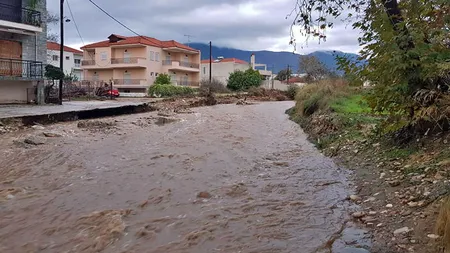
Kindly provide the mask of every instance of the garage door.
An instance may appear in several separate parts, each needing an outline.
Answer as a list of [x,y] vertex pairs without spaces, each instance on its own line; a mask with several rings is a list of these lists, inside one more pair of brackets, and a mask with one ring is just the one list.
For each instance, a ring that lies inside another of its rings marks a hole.
[[15,76],[22,76],[22,68],[23,68],[21,60],[22,56],[22,46],[20,42],[4,40],[0,40],[0,75]]

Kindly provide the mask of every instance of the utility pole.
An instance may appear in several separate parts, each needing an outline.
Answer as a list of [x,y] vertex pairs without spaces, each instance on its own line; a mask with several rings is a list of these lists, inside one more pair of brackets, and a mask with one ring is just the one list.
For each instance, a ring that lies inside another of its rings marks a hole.
[[183,35],[188,38],[188,41],[187,46],[189,46],[191,41],[190,38],[195,36],[189,35]]
[[[61,39],[60,46],[60,68],[63,74],[64,74],[63,66],[64,56],[64,0],[60,0],[60,35]],[[61,77],[61,78],[59,81],[59,104],[62,105],[62,100],[63,90],[62,92],[63,86],[63,78],[65,77]]]
[[274,72],[274,64],[272,64],[272,73],[271,80],[272,78],[271,83],[272,89],[274,89],[274,78],[273,74],[274,76],[273,70]]
[[209,60],[210,58],[209,65],[209,82],[211,85],[212,81],[212,43],[210,40],[209,45],[209,51],[210,49],[209,56]]
[[287,85],[289,85],[289,81],[290,77],[289,73],[290,71],[290,66],[288,63],[287,68],[287,74],[286,72],[287,76]]

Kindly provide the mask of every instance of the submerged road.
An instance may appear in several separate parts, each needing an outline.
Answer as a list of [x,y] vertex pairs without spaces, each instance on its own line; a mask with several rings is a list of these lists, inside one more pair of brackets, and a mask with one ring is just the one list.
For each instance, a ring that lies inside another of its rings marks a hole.
[[[0,145],[0,252],[140,252],[188,252],[193,253],[234,252],[262,253],[267,252],[331,252],[331,244],[342,229],[350,208],[345,200],[349,193],[348,173],[338,167],[310,144],[302,130],[285,115],[284,111],[292,106],[293,102],[275,102],[247,106],[223,105],[193,109],[196,113],[175,115],[180,121],[162,125],[155,124],[156,112],[100,119],[100,124],[77,127],[77,122],[62,123],[49,126],[44,130],[28,130],[1,136]],[[62,137],[47,137],[42,145],[19,145],[19,141],[29,135],[35,136],[45,132],[62,134]],[[340,248],[334,252],[367,252]]]

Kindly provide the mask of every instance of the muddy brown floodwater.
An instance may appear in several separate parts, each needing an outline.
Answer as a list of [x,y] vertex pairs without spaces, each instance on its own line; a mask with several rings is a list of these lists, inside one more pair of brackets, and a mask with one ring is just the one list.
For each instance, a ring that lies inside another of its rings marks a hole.
[[[368,252],[358,248],[348,248],[341,234],[351,206],[344,200],[349,194],[348,173],[316,150],[307,140],[302,130],[285,115],[284,111],[292,106],[293,102],[275,102],[247,106],[221,105],[194,109],[195,113],[175,115],[180,121],[162,125],[153,124],[156,113],[136,114],[100,120],[110,122],[110,126],[97,129],[86,127],[84,123],[77,128],[77,122],[63,123],[47,126],[45,130],[30,130],[2,136],[0,143],[0,252],[162,252],[190,252],[194,253],[233,252],[263,253],[268,252]],[[20,140],[29,135],[37,135],[46,131],[62,134],[62,137],[48,137],[45,144],[37,146],[19,145]],[[341,246],[332,246],[334,239],[341,242]]]

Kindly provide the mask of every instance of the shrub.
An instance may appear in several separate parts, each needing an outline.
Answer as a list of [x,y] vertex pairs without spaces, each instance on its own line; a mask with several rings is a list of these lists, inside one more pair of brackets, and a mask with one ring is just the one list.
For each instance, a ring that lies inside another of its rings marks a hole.
[[203,96],[207,96],[210,91],[213,93],[226,93],[230,92],[226,87],[224,83],[217,79],[213,78],[210,84],[209,80],[202,80],[200,84],[200,94]]
[[297,85],[289,85],[287,90],[286,93],[287,97],[293,100],[295,99],[297,92],[299,88]]
[[325,80],[322,80],[316,83],[309,84],[302,87],[298,88],[297,93],[295,98],[296,102],[296,106],[295,111],[299,116],[309,116],[317,111],[322,110],[330,110],[330,105],[332,101],[339,97],[345,96],[349,94],[349,88],[347,83],[341,79],[329,79]]
[[169,75],[164,73],[160,74],[156,77],[156,78],[154,82],[154,84],[171,84],[171,79]]
[[254,70],[250,68],[249,69],[244,72],[244,71],[237,70],[230,74],[227,84],[227,88],[234,91],[240,91],[249,89],[251,87],[258,87],[261,85],[262,79],[261,75],[260,75],[258,70]]
[[150,87],[148,92],[150,96],[157,97],[164,97],[181,96],[190,95],[195,93],[195,89],[190,87],[182,86],[176,86],[169,84],[155,84]]
[[250,87],[247,92],[248,92],[248,95],[252,96],[256,96],[260,97],[268,95],[267,94],[267,93],[266,89],[265,89],[261,87]]

